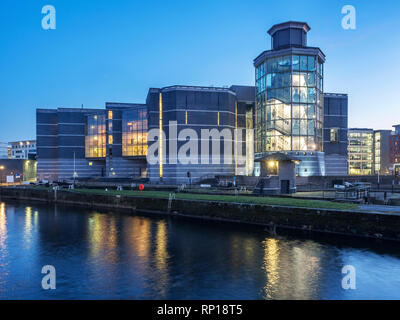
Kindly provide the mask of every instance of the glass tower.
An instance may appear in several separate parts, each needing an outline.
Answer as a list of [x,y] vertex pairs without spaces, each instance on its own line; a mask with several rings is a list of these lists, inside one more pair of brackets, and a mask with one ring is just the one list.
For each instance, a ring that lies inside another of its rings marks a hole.
[[[288,22],[275,25],[268,31],[272,39],[272,49],[264,52],[254,60],[256,88],[255,135],[256,140],[255,149],[256,157],[260,158],[266,155],[277,152],[293,152],[299,154],[312,156],[323,150],[323,76],[325,56],[319,48],[307,47],[307,32],[311,29],[306,23],[296,22]],[[315,162],[307,173],[315,172],[316,176],[324,174]]]

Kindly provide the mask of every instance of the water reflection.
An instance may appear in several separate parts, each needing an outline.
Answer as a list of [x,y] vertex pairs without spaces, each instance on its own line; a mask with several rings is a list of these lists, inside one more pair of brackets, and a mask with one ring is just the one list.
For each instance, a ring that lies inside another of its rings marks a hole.
[[90,243],[90,253],[92,258],[104,257],[108,264],[114,264],[118,262],[118,254],[117,250],[118,246],[118,233],[116,225],[116,220],[115,216],[97,213],[94,213],[88,220],[88,236]]
[[158,221],[157,224],[156,238],[155,249],[155,261],[157,269],[159,276],[159,281],[157,281],[157,286],[156,291],[159,292],[161,297],[166,297],[166,295],[168,288],[169,275],[168,272],[168,261],[169,257],[168,250],[167,245],[168,247],[168,234],[167,225],[165,221]]
[[269,238],[263,242],[264,246],[264,268],[266,272],[266,284],[264,288],[265,299],[313,299],[317,298],[319,294],[318,290],[323,282],[323,276],[321,268],[321,258],[323,255],[323,250],[321,246],[315,242],[305,241],[304,242],[296,241],[289,243],[272,238]]
[[268,299],[273,299],[276,293],[276,290],[280,288],[278,287],[279,281],[279,241],[275,239],[269,238],[264,243],[264,267],[266,271],[266,275],[267,281],[266,285],[264,289],[265,293],[265,297]]
[[25,210],[25,218],[24,235],[25,241],[27,244],[28,246],[31,241],[32,233],[32,208],[30,207],[26,207]]
[[6,214],[5,203],[1,203],[0,206],[0,252],[3,254],[6,249],[7,233],[7,218]]
[[136,217],[133,217],[130,222],[130,223],[125,229],[127,230],[126,234],[127,240],[131,248],[130,252],[141,259],[143,264],[148,263],[150,254],[151,244],[151,230],[152,224],[149,219],[144,219]]
[[[308,299],[389,298],[400,298],[400,293],[394,284],[400,283],[400,260],[398,254],[385,252],[372,252],[367,241],[358,249],[348,245],[341,249],[334,244],[341,239],[329,242],[286,236],[271,236],[258,229],[152,217],[135,216],[106,212],[95,212],[79,209],[8,205],[1,203],[0,208],[0,298],[64,298],[101,299],[105,298],[148,299]],[[36,285],[41,279],[41,266],[51,263],[57,267],[58,282],[57,291],[50,296]],[[345,263],[351,263],[357,267],[359,289],[355,292],[344,292],[341,288],[341,269]],[[391,288],[388,294],[380,288]],[[391,246],[387,243],[384,250]]]

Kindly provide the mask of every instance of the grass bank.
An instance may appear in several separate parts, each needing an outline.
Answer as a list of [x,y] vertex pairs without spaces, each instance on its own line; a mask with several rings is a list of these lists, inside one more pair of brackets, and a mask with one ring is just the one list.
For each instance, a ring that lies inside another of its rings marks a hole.
[[[187,193],[175,193],[175,199],[190,200],[215,201],[223,202],[238,203],[254,204],[273,205],[293,207],[298,207],[318,209],[350,210],[359,208],[356,204],[342,203],[318,200],[309,200],[290,198],[268,197],[237,196],[225,195],[195,194]],[[121,191],[111,190],[107,191],[98,189],[76,189],[70,192],[86,193],[90,194],[117,195],[149,198],[168,199],[171,192],[163,191],[147,191],[125,190]]]

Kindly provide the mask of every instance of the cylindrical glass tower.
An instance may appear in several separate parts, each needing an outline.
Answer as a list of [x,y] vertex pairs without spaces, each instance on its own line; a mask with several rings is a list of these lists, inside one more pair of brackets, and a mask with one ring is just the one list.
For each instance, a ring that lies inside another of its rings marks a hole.
[[[272,36],[272,50],[266,51],[255,59],[254,64],[256,71],[256,109],[255,114],[256,156],[260,157],[276,152],[293,152],[298,155],[315,157],[317,153],[323,151],[323,65],[325,61],[325,56],[319,48],[307,47],[307,33],[310,29],[306,23],[288,22],[271,27],[268,33]],[[318,164],[313,164],[314,168],[306,169],[307,175],[313,172],[323,175],[321,168],[317,168]]]

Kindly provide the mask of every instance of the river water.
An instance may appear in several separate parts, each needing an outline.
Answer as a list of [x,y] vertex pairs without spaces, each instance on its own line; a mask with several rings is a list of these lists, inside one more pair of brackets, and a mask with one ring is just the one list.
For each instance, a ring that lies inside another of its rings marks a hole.
[[[272,235],[261,228],[230,224],[196,221],[178,218],[132,215],[121,213],[63,207],[0,203],[0,299],[400,299],[400,244],[394,242],[286,231],[279,231],[277,235]],[[46,290],[42,289],[42,268],[46,265],[54,266],[56,273],[56,290]],[[354,266],[356,289],[342,289],[342,268],[347,265]]]

